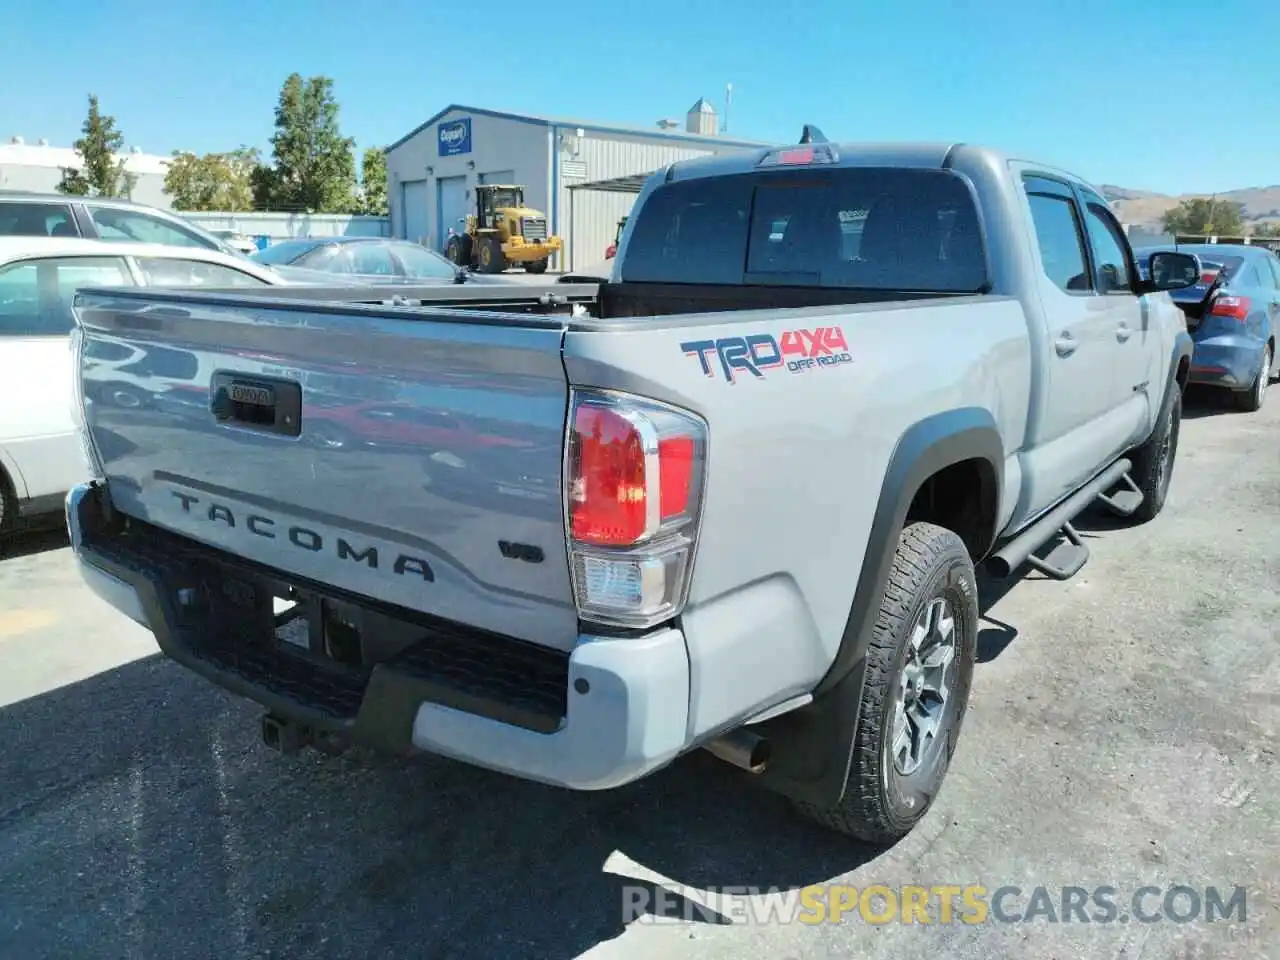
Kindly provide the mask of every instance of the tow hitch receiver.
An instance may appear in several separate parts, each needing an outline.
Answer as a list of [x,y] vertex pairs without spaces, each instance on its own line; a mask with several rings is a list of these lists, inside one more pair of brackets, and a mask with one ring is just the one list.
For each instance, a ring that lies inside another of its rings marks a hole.
[[269,713],[262,717],[262,739],[267,747],[287,755],[297,754],[301,749],[312,744],[314,740],[314,733],[311,727],[292,721],[280,718]]
[[295,755],[307,746],[325,755],[334,756],[341,755],[350,743],[339,733],[316,728],[268,713],[262,717],[262,739],[266,746],[285,755]]

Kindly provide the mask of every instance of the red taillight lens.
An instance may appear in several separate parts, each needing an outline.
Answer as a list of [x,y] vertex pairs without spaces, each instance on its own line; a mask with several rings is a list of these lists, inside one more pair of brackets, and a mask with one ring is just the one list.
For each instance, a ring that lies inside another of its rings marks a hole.
[[695,441],[691,436],[671,436],[659,440],[660,500],[660,521],[665,521],[688,512],[694,465]]
[[1241,296],[1221,295],[1214,299],[1208,311],[1208,315],[1223,317],[1243,322],[1247,319],[1251,306],[1251,302],[1249,298]]
[[1204,271],[1200,277],[1200,282],[1204,284],[1212,284],[1216,279],[1218,275],[1217,271]]
[[689,582],[702,493],[706,443],[706,423],[692,414],[666,405],[624,394],[574,390],[567,441],[566,490],[571,571],[580,616],[586,621],[638,628],[649,627],[681,611]]
[[607,407],[581,404],[575,411],[571,444],[571,472],[569,507],[572,537],[581,542],[603,545],[626,545],[640,540],[649,524],[646,482],[646,451],[639,428],[623,415]]
[[585,400],[575,405],[571,435],[568,487],[570,535],[577,542],[599,546],[629,546],[653,536],[665,522],[686,514],[691,506],[697,443],[693,431],[681,432],[681,425],[661,416],[650,416],[619,403]]

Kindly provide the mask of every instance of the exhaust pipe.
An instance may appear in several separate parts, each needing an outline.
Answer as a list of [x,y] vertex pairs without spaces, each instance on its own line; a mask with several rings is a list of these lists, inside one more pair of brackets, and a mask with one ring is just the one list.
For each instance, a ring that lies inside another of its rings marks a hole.
[[766,769],[771,755],[771,746],[768,740],[745,728],[740,728],[706,744],[705,749],[722,760],[754,774],[760,774]]

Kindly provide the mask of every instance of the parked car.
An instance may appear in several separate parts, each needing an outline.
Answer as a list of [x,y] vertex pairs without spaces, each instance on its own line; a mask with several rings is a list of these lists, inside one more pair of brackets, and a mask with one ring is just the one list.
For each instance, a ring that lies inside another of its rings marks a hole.
[[[0,537],[21,517],[60,511],[66,490],[86,477],[86,461],[72,422],[72,373],[68,361],[68,336],[73,324],[71,302],[78,287],[89,284],[99,287],[170,286],[259,287],[284,283],[269,270],[239,257],[204,248],[114,243],[78,238],[0,237]],[[103,353],[111,353],[112,345],[102,344]]]
[[[616,258],[585,319],[568,313],[564,284],[506,288],[547,307],[540,316],[486,308],[469,323],[446,287],[425,291],[417,306],[347,306],[339,290],[305,304],[245,291],[209,301],[165,291],[85,291],[77,302],[79,358],[104,341],[148,349],[184,343],[196,327],[213,377],[159,445],[140,412],[86,405],[82,417],[95,477],[68,496],[70,534],[87,584],[122,612],[153,630],[162,651],[204,677],[264,705],[263,739],[286,751],[329,737],[442,754],[509,774],[580,790],[615,789],[704,747],[831,829],[883,844],[904,836],[932,805],[951,762],[966,711],[980,625],[975,565],[1007,577],[1027,564],[1058,579],[1073,576],[1090,554],[1071,522],[1095,501],[1134,524],[1160,515],[1171,483],[1192,346],[1182,314],[1164,291],[1196,282],[1197,260],[1178,251],[1152,254],[1153,283],[1140,280],[1126,234],[1099,191],[1071,174],[969,145],[830,144],[809,127],[802,144],[679,161],[652,176],[638,197]],[[314,442],[309,429],[341,412],[343,443]],[[398,447],[409,436],[441,449],[416,459]],[[98,370],[79,360],[82,395],[100,385]],[[399,429],[361,426],[373,415],[416,425]],[[274,357],[259,363],[248,355],[269,342]],[[272,618],[276,598],[295,605]]]
[[96,239],[113,242],[147,243],[201,248],[240,256],[239,249],[177,215],[149,206],[119,199],[7,191],[0,191],[0,237],[43,237]]
[[1197,284],[1171,293],[1173,299],[1184,311],[1195,347],[1190,376],[1191,382],[1228,389],[1237,408],[1247,412],[1261,409],[1269,385],[1280,373],[1280,361],[1276,349],[1276,332],[1280,324],[1280,257],[1265,247],[1240,244],[1183,244],[1144,247],[1135,252],[1144,264],[1154,252],[1176,250],[1196,256],[1202,266]]
[[219,228],[207,231],[233,250],[246,256],[250,256],[259,251],[258,245],[253,239],[234,229]]
[[440,254],[414,242],[385,238],[363,237],[325,237],[319,238],[283,240],[251,255],[257,263],[275,268],[282,276],[315,281],[315,274],[331,274],[372,283],[405,282],[420,285],[459,283],[472,279],[475,275],[451,262]]

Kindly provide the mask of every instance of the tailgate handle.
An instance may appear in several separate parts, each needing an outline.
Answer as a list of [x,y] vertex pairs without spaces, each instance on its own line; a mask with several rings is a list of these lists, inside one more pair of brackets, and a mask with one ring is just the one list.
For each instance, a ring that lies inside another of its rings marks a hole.
[[261,432],[295,437],[300,435],[302,391],[299,383],[288,379],[244,376],[233,372],[219,371],[213,375],[210,392],[212,413],[217,422]]

